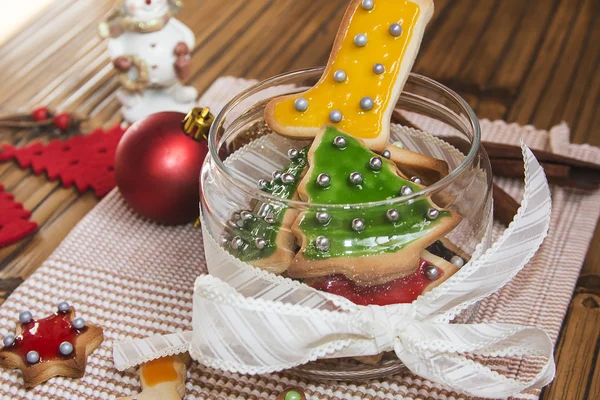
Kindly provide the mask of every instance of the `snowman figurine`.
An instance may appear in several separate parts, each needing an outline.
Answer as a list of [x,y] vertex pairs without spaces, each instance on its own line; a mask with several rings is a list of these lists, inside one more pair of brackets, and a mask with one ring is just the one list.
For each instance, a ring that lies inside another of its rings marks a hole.
[[119,79],[122,86],[117,92],[117,97],[122,105],[122,112],[125,119],[132,123],[150,114],[162,111],[175,111],[186,113],[194,107],[198,93],[195,88],[181,84],[190,74],[190,52],[194,45],[195,39],[193,32],[173,16],[182,6],[182,0],[123,0],[99,27],[100,36],[108,39],[108,50],[114,66],[119,71]]

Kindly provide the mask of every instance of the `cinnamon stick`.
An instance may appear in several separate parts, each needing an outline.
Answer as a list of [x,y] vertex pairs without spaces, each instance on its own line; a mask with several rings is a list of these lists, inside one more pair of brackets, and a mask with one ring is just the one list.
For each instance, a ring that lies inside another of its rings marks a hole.
[[493,183],[494,218],[503,224],[508,226],[512,221],[514,217],[517,212],[520,205],[516,200],[497,185]]
[[[588,168],[600,172],[600,164],[596,164],[565,156],[560,155],[542,150],[533,150],[536,157],[541,163],[557,164],[581,168]],[[522,160],[523,156],[520,146],[516,146],[500,143],[483,141],[482,143],[490,159],[515,159]]]
[[[513,219],[519,208],[519,203],[495,183],[493,184],[494,218],[503,224],[508,225]],[[444,137],[445,140],[465,154],[469,152],[471,144],[464,139],[456,136]],[[504,167],[507,173],[511,172],[513,177],[523,177],[523,164],[521,159],[520,164],[514,162],[509,166]],[[393,114],[393,119],[402,125],[415,129],[421,129],[409,121],[396,109]],[[492,166],[494,173],[496,173],[496,169]]]
[[[600,164],[593,163],[541,150],[532,150],[534,154],[542,166],[549,182],[557,185],[590,190],[594,190],[600,188]],[[517,178],[523,178],[522,150],[520,146],[509,145],[501,143],[484,141],[482,144],[490,159],[494,176]],[[470,142],[458,136],[444,136],[444,140],[466,154],[470,148]],[[397,109],[396,109],[393,114],[393,119],[400,124],[416,129],[420,129],[405,118]]]

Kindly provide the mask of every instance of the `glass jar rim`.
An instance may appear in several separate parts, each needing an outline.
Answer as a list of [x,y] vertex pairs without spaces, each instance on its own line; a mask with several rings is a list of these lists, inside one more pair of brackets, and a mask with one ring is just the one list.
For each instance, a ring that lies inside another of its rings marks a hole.
[[326,204],[310,203],[299,200],[284,199],[270,194],[235,177],[219,157],[219,153],[216,145],[218,129],[224,122],[229,111],[246,99],[264,89],[270,87],[288,84],[289,79],[307,77],[313,74],[322,73],[326,67],[316,67],[288,72],[269,78],[247,88],[238,94],[225,105],[215,118],[210,128],[208,139],[209,156],[204,164],[205,168],[212,160],[220,172],[233,184],[250,196],[263,199],[268,203],[283,203],[292,208],[317,207],[324,209],[339,208],[345,209],[360,207],[373,207],[390,205],[412,201],[422,197],[428,197],[446,187],[463,173],[473,161],[479,152],[481,140],[481,134],[479,121],[475,113],[466,101],[451,89],[434,80],[412,72],[409,79],[426,85],[445,93],[462,108],[468,117],[468,121],[473,131],[473,137],[469,151],[459,165],[446,176],[434,183],[408,196],[401,196],[389,199],[373,202],[346,204]]

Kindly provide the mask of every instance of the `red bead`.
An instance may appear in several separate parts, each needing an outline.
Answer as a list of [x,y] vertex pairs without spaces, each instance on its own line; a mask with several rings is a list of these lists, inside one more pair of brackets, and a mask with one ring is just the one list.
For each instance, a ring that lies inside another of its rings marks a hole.
[[124,134],[117,148],[115,158],[115,176],[117,185],[123,197],[136,212],[154,221],[166,224],[180,224],[194,221],[199,216],[199,200],[198,183],[201,166],[208,151],[207,140],[197,141],[185,134],[182,129],[182,124],[185,114],[174,112],[161,112],[149,116],[133,124]]
[[62,131],[67,131],[69,127],[69,122],[71,117],[70,114],[63,112],[59,112],[54,115],[53,121],[55,126]]
[[42,121],[48,119],[48,111],[47,107],[43,106],[38,106],[32,109],[31,116],[34,121]]

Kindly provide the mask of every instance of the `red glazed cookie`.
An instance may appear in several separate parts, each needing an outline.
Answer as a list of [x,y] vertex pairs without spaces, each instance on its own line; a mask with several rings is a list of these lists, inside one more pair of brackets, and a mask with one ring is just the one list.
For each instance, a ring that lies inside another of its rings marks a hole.
[[20,325],[15,335],[8,335],[3,338],[4,347],[0,350],[0,367],[21,370],[26,387],[34,387],[53,377],[60,376],[76,378],[83,377],[85,370],[87,358],[103,342],[103,334],[102,329],[96,326],[86,324],[82,317],[75,317],[75,309],[65,302],[58,304],[58,312],[45,318],[36,320],[28,310],[19,314]]
[[[420,256],[419,267],[415,272],[405,277],[372,286],[360,286],[343,275],[333,275],[328,277],[309,279],[305,282],[313,288],[342,296],[359,305],[368,305],[373,304],[383,306],[392,304],[407,303],[413,302],[421,295],[440,285],[457,272],[464,263],[464,258],[453,253],[449,261],[424,249]],[[361,362],[369,363],[370,356]],[[439,241],[437,246],[442,246]],[[445,251],[450,251],[445,247]]]

